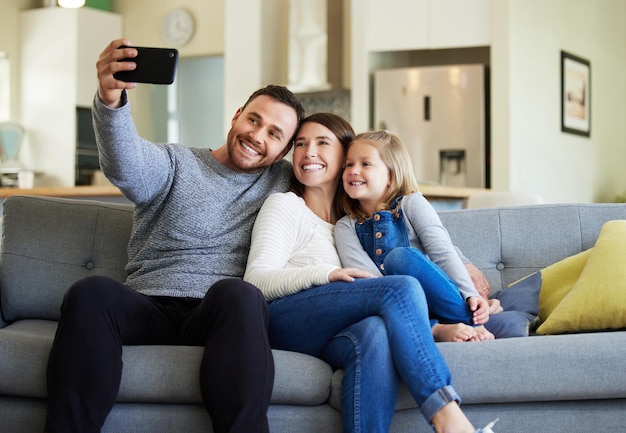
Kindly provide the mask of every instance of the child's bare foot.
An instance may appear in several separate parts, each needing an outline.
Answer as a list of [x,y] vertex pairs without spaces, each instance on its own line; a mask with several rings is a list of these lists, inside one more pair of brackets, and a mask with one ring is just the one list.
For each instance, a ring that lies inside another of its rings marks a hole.
[[474,327],[462,323],[452,324],[444,324],[438,323],[433,326],[432,331],[435,341],[442,342],[454,342],[477,341],[478,335]]
[[482,325],[474,327],[476,334],[476,335],[475,339],[471,341],[479,341],[494,340],[495,336]]

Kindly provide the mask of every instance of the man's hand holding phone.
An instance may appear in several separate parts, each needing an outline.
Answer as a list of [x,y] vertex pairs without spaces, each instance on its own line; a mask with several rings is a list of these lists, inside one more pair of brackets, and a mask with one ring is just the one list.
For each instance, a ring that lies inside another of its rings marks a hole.
[[117,108],[120,104],[122,90],[135,88],[137,83],[123,82],[115,78],[114,74],[119,71],[135,70],[136,66],[135,62],[120,62],[119,60],[126,58],[134,58],[137,54],[136,49],[132,48],[119,49],[120,46],[132,46],[131,40],[125,39],[119,39],[113,41],[102,51],[96,64],[98,81],[98,96],[102,102],[112,108]]
[[97,62],[98,84],[98,94],[102,102],[113,108],[119,107],[122,90],[135,88],[137,82],[161,84],[169,84],[173,82],[177,63],[178,53],[175,49],[161,48],[134,47],[129,39],[118,39],[110,43],[102,52]]

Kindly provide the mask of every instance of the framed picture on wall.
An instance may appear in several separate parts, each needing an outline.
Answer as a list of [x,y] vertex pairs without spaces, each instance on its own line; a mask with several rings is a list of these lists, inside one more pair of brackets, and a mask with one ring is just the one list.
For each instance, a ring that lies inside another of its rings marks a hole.
[[589,61],[561,50],[561,131],[589,137],[591,126],[591,70]]

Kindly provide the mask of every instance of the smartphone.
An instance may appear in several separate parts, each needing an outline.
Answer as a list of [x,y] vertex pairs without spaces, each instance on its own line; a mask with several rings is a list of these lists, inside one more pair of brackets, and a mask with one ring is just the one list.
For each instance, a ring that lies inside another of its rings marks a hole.
[[[176,71],[178,56],[178,50],[171,48],[134,47],[138,52],[137,56],[133,58],[126,58],[118,61],[126,61],[135,62],[137,66],[134,70],[128,71],[119,71],[114,73],[114,77],[119,80],[127,82],[131,82],[157,84],[172,84],[174,80]],[[127,48],[125,45],[118,48]]]

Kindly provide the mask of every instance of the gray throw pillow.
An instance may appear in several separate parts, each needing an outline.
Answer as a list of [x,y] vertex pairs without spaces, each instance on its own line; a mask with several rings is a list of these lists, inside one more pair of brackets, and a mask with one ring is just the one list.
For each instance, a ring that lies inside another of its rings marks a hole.
[[535,272],[527,277],[502,290],[493,297],[499,300],[504,311],[490,316],[489,321],[485,324],[485,328],[494,334],[496,338],[504,338],[521,337],[530,335],[530,331],[539,313],[539,297],[541,288],[542,280],[541,272]]

